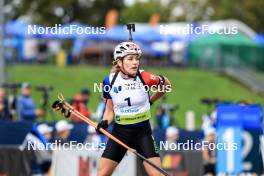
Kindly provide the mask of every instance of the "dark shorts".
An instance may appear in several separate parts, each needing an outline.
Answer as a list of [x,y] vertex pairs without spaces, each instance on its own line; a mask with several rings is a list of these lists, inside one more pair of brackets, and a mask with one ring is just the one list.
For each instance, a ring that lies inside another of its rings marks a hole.
[[[112,131],[112,135],[113,135],[126,144],[130,147],[134,149],[140,154],[146,157],[147,158],[155,157],[159,157],[159,150],[152,136],[152,133],[151,128],[149,123],[145,124],[147,125],[137,127],[129,128],[124,125],[114,124],[113,130]],[[107,142],[106,147],[102,155],[102,157],[110,159],[119,163],[122,159],[127,151],[125,148],[113,141],[113,140],[109,139]]]

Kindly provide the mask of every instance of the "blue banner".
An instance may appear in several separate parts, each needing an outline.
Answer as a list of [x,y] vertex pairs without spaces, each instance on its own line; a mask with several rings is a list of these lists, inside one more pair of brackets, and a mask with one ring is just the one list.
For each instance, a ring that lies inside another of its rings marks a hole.
[[249,105],[227,104],[218,104],[217,107],[217,144],[225,143],[230,144],[236,144],[236,150],[217,150],[217,168],[216,166],[217,173],[232,174],[238,174],[244,172],[248,172],[261,173],[261,164],[260,166],[261,159],[259,149],[260,144],[259,137],[262,131],[262,122],[263,118],[262,113],[262,107],[259,105]]
[[223,144],[224,147],[220,149],[221,148],[218,148],[217,153],[217,159],[216,157],[217,163],[217,169],[216,167],[217,173],[228,174],[239,174],[242,170],[242,150],[241,143],[242,145],[242,140],[241,136],[242,130],[241,126],[229,127],[225,126],[223,127],[219,127],[217,131],[217,144],[220,146],[219,144]]

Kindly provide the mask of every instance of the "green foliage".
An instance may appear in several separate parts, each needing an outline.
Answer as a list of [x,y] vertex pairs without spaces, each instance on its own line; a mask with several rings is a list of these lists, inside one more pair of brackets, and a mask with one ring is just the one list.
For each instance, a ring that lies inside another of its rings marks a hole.
[[[33,22],[49,26],[56,24],[74,21],[78,21],[87,24],[91,25],[100,26],[104,25],[105,16],[109,10],[114,9],[120,10],[124,5],[122,0],[109,1],[107,0],[98,0],[94,1],[88,0],[79,0],[81,1],[73,0],[41,0],[35,1],[25,0],[21,0],[20,6],[18,7],[19,13],[17,14],[22,15],[31,14],[32,18],[33,18]],[[60,13],[56,15],[55,11],[59,9]]]
[[138,1],[133,5],[131,7],[127,7],[122,10],[121,15],[120,22],[121,24],[125,24],[131,22],[140,22],[144,23],[149,21],[150,17],[155,13],[159,13],[161,18],[160,22],[167,22],[168,20],[168,16],[170,12],[167,7],[161,6],[159,1],[152,0],[150,1],[144,2],[140,2]]
[[220,19],[231,19],[229,18],[240,20],[248,25],[258,32],[264,32],[264,13],[263,9],[264,5],[264,1],[258,0],[253,0],[249,1],[245,0],[231,0],[233,1],[225,0],[220,1],[216,0],[208,0],[208,5],[213,7],[215,12],[212,16],[211,19],[217,20]]
[[182,0],[170,0],[167,5],[162,3],[162,1],[155,0],[143,1],[137,1],[131,6],[125,6],[123,0],[117,0],[113,1],[105,0],[39,0],[37,1],[23,0],[19,3],[14,3],[15,0],[6,1],[6,5],[11,6],[13,10],[6,15],[10,19],[15,19],[21,16],[26,15],[32,18],[34,23],[38,23],[42,25],[52,26],[57,23],[62,23],[76,21],[91,25],[100,26],[104,25],[105,16],[110,9],[116,9],[120,14],[118,22],[120,24],[124,24],[130,22],[148,22],[153,13],[159,13],[161,16],[161,22],[178,22],[180,21],[195,22],[207,20],[235,19],[240,20],[248,25],[258,32],[264,32],[264,0],[192,0],[188,1]]

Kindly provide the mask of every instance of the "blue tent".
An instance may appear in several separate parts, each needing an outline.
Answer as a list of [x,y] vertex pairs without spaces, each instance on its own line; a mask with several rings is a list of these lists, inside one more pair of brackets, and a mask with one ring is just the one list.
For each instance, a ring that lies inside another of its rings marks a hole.
[[148,54],[155,57],[163,57],[168,55],[168,52],[160,51],[158,51],[148,44],[139,43],[141,49],[143,54]]
[[82,28],[81,30],[88,32],[86,34],[85,32],[81,34],[76,32],[75,33],[75,38],[83,38],[88,39],[95,40],[97,41],[102,40],[104,35],[103,34],[99,34],[99,31],[97,27],[89,26],[90,25],[85,25],[81,23],[75,22],[76,23],[71,23],[71,25],[75,25],[80,28]]
[[[177,36],[169,35],[161,35],[158,27],[153,27],[143,24],[145,25],[138,25],[137,24],[135,33],[133,33],[133,39],[138,42],[143,42],[148,43],[160,41],[166,41],[170,42],[173,41],[178,40],[178,37]],[[124,25],[117,25],[119,26],[115,26],[112,28],[107,30],[106,33],[105,37],[107,40],[118,41],[127,41],[129,36],[128,31]]]
[[151,42],[158,41],[162,41],[163,39],[161,35],[154,29],[150,27],[148,27],[142,30],[139,29],[135,34],[135,37],[134,37],[136,41],[140,41],[149,43]]
[[107,40],[120,41],[127,41],[128,39],[128,33],[126,27],[127,26],[121,25],[123,26],[119,25],[117,26],[115,26],[107,30],[106,33],[105,37]]
[[[135,41],[142,42],[146,42],[157,41],[161,40],[160,35],[153,29],[143,26],[145,27],[137,27],[135,33],[133,33],[133,38]],[[122,25],[118,25],[111,28],[106,31],[106,39],[116,41],[127,41],[129,37],[129,34],[127,29],[126,26]]]
[[0,33],[3,32],[3,28],[1,24],[0,27]]
[[168,42],[172,42],[180,39],[179,38],[179,37],[169,34],[167,35],[162,35],[159,26],[155,27],[152,27],[148,25],[138,25],[136,31],[135,36],[135,40],[137,40],[143,42],[149,43],[154,42],[159,42],[163,41]]
[[31,25],[24,21],[20,20],[15,20],[17,21],[10,21],[5,24],[5,34],[18,37],[41,37],[42,35],[37,32],[39,31],[38,29],[42,26],[36,25]]
[[199,32],[197,33],[202,33],[201,29],[202,29],[200,25],[198,24],[192,24],[192,28],[190,27],[188,28],[187,24],[183,23],[169,23],[167,24],[160,25],[164,27],[160,27],[159,30],[161,31],[159,31],[163,37],[165,41],[169,41],[170,43],[176,41],[180,41],[185,42],[187,43],[200,36],[201,36],[200,34],[196,34],[194,31]]
[[[48,30],[48,33],[44,35],[46,37],[44,38],[57,39],[73,39],[77,38],[78,34],[77,34],[76,30],[74,30],[70,31],[71,27],[73,29],[79,28],[83,28],[84,26],[83,24],[76,22],[72,22],[74,23],[67,23],[60,26],[57,26],[57,28],[54,27],[54,28]],[[63,30],[60,29],[68,29],[65,32],[65,34]]]
[[[46,37],[44,38],[57,39],[74,39],[83,38],[95,40],[101,40],[101,35],[99,34],[94,34],[90,31],[92,31],[92,27],[90,26],[88,26],[78,22],[74,22],[70,23],[67,23],[63,25],[59,26],[57,26],[57,30],[55,33],[55,28],[51,29],[49,29],[48,34],[44,35]],[[65,33],[62,31],[65,30]]]
[[27,25],[26,23],[22,21],[17,20],[15,21],[10,21],[6,23],[5,28],[5,33],[8,35],[12,35],[22,37],[24,37],[27,33],[26,34],[27,29]]

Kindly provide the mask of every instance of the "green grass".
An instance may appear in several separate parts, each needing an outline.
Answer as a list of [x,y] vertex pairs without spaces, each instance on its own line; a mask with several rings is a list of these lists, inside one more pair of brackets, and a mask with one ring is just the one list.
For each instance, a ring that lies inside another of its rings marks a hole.
[[[174,116],[177,126],[184,127],[185,121],[185,112],[192,109],[195,113],[196,119],[196,127],[199,128],[201,124],[201,116],[207,110],[206,106],[200,103],[200,99],[204,97],[211,97],[223,100],[235,101],[244,100],[254,103],[260,103],[264,102],[264,98],[249,90],[228,78],[221,76],[211,72],[191,69],[181,70],[173,68],[151,69],[146,68],[145,70],[155,73],[162,74],[169,78],[172,84],[172,92],[167,94],[167,99],[169,103],[179,104],[180,109],[174,113]],[[105,76],[108,75],[110,68],[91,66],[73,66],[64,68],[60,68],[53,66],[25,65],[16,65],[9,68],[9,75],[12,81],[22,82],[23,81],[30,82],[33,86],[38,85],[46,85],[46,84],[54,86],[55,88],[51,93],[51,102],[56,99],[57,94],[61,92],[66,98],[70,98],[83,87],[87,87],[93,90],[93,82],[100,83]],[[93,94],[89,103],[89,108],[94,112],[99,101],[100,92],[93,93]],[[36,100],[40,100],[41,93],[33,89],[33,98]],[[161,102],[157,102],[152,109],[153,118],[157,105]],[[57,119],[60,116],[57,112]],[[36,101],[39,105],[41,101]]]
[[263,72],[255,72],[255,75],[258,81],[262,82],[264,85],[264,76]]

